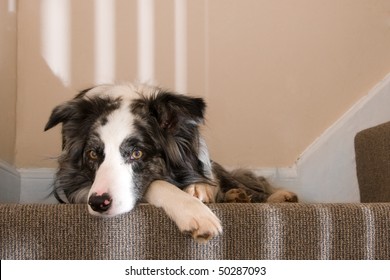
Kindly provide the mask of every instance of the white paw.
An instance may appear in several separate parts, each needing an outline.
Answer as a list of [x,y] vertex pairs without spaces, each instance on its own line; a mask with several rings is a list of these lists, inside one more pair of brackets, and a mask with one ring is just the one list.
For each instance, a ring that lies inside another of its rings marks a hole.
[[177,225],[180,231],[186,233],[190,233],[195,240],[199,242],[206,242],[210,239],[219,234],[222,233],[222,228],[220,220],[216,216],[209,208],[200,201],[189,195],[185,202],[184,207],[182,207],[173,213],[168,213],[171,218]]
[[218,187],[207,184],[200,183],[196,184],[192,184],[185,188],[184,191],[192,196],[197,198],[201,201],[205,203],[211,203],[215,202],[216,197],[217,193],[217,188]]
[[190,233],[197,242],[205,242],[223,232],[220,220],[216,216],[209,208],[198,199],[184,192],[175,186],[165,181],[157,180],[150,185],[145,195],[146,200],[153,205],[157,207],[162,207],[170,218],[176,223],[180,231]]

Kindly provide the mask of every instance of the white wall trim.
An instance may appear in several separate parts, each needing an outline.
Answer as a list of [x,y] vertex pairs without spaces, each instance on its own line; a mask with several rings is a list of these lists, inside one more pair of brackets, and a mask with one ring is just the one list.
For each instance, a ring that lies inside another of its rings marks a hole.
[[379,110],[371,111],[366,108],[376,108],[378,109],[389,108],[390,103],[381,103],[389,100],[390,94],[390,74],[389,74],[371,90],[367,95],[362,98],[354,105],[339,119],[330,127],[324,131],[324,133],[305,149],[297,162],[302,162],[311,158],[314,153],[322,147],[339,131],[347,127],[350,132],[356,132],[371,127],[390,120],[389,110]]
[[56,171],[56,169],[52,168],[21,168],[19,169],[18,170],[19,175],[20,173],[21,178],[29,180],[30,179],[53,179]]
[[56,169],[52,168],[22,168],[18,170],[20,177],[20,203],[58,203],[52,194],[52,186],[54,179]]
[[280,168],[274,168],[272,173],[269,168],[263,169],[255,169],[256,173],[262,175],[265,173],[267,178],[274,184],[297,192],[302,202],[358,202],[360,201],[356,170],[354,143],[354,137],[359,131],[390,121],[390,73],[366,95],[362,98],[331,126],[304,151],[292,167]]
[[4,161],[0,160],[0,203],[57,203],[57,202],[51,193],[55,173],[55,169],[49,168],[26,168],[18,169]]
[[15,203],[19,202],[20,194],[20,177],[17,169],[8,163],[0,159],[0,203],[9,202],[15,202]]
[[0,170],[3,170],[1,171],[6,172],[10,174],[11,175],[15,176],[19,176],[19,171],[18,173],[17,169],[7,162],[0,159]]

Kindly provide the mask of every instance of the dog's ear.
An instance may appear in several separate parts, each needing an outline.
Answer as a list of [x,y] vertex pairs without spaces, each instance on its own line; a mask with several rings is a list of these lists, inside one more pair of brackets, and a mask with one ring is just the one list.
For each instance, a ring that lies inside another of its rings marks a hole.
[[[57,106],[54,108],[44,129],[44,131],[46,131],[52,128],[60,123],[66,124],[67,123],[77,114],[76,110],[76,102],[73,100],[67,102]],[[62,149],[64,149],[67,141],[64,131],[64,127],[63,125],[62,132]]]
[[75,103],[73,101],[69,101],[65,103],[57,106],[56,106],[53,110],[46,125],[44,129],[44,131],[46,131],[61,123],[68,121],[72,116],[75,112],[74,111],[75,107],[73,103]]
[[76,95],[73,99],[62,104],[57,106],[53,109],[48,121],[44,129],[44,131],[46,131],[52,128],[60,123],[64,123],[68,121],[77,114],[79,110],[78,105],[83,102],[83,98],[88,91],[92,89],[93,88],[89,88],[84,90],[83,90]]
[[121,100],[120,98],[116,99],[113,99],[109,97],[95,97],[89,98],[79,93],[75,98],[60,105],[54,108],[45,127],[45,131],[52,128],[60,123],[65,124],[72,122],[78,125],[89,126],[93,124],[99,117],[105,116],[115,109],[119,108]]
[[204,122],[204,116],[206,105],[203,99],[167,92],[161,92],[149,98],[143,98],[136,100],[132,103],[132,113],[147,117],[153,117],[157,122],[160,128],[164,130],[173,131],[182,123],[189,125],[197,125]]
[[[112,111],[119,108],[121,100],[119,99],[112,99],[108,97],[97,97],[89,98],[79,94],[73,99],[54,108],[44,129],[46,131],[62,122],[62,145],[63,150],[67,144],[72,145],[75,143],[74,139],[86,139],[88,136],[93,125],[99,118],[103,118],[109,114]],[[82,142],[76,144],[78,145]],[[73,149],[78,150],[82,149]]]

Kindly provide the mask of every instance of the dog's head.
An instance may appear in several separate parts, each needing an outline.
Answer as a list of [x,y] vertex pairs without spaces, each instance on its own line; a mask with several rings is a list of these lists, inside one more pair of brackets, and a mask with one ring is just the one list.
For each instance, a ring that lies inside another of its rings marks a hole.
[[130,211],[141,198],[152,181],[157,180],[166,180],[180,187],[208,179],[204,171],[204,164],[199,158],[201,143],[198,126],[204,121],[205,102],[201,99],[172,93],[154,87],[123,85],[104,85],[83,91],[73,99],[54,108],[44,131],[62,123],[63,152],[59,158],[59,169],[56,176],[55,193],[63,192],[70,203],[88,203],[91,214],[111,216]]

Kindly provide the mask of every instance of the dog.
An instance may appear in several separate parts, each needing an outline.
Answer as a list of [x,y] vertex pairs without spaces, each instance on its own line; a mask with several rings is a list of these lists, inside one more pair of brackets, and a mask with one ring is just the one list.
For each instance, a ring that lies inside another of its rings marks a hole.
[[88,210],[93,216],[110,217],[131,211],[140,202],[147,202],[157,207],[161,207],[176,224],[180,231],[190,233],[196,241],[204,242],[222,232],[221,220],[203,203],[222,202],[297,202],[297,196],[291,192],[272,188],[265,178],[256,176],[248,170],[239,170],[229,171],[210,159],[206,143],[200,132],[200,127],[204,122],[206,105],[204,99],[179,94],[154,86],[126,84],[98,85],[82,91],[74,98],[54,108],[45,127],[45,131],[61,123],[62,127],[62,152],[58,159],[59,164],[54,183],[54,195],[60,202],[88,204]]

